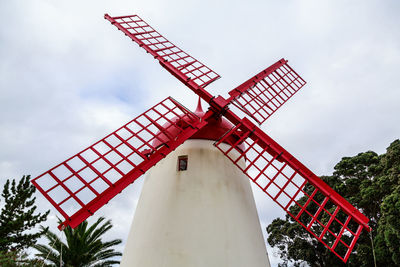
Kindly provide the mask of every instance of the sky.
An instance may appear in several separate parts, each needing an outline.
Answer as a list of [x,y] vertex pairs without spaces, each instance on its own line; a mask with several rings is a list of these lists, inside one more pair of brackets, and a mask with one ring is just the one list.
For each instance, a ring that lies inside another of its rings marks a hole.
[[[32,1],[2,0],[0,7],[0,187],[10,178],[18,179],[25,174],[38,175],[93,143],[168,96],[172,96],[187,107],[194,109],[196,101],[194,94],[162,68],[156,61],[102,18],[106,12],[112,16],[137,14],[175,44],[223,76],[207,88],[214,95],[227,96],[227,92],[263,69],[282,58],[288,59],[291,66],[307,81],[307,85],[273,115],[262,127],[264,131],[318,175],[329,175],[340,158],[369,150],[384,153],[389,144],[400,136],[399,105],[400,93],[398,82],[400,66],[400,33],[399,2],[395,0],[320,1],[316,0],[260,1],[184,1],[180,0],[114,1],[38,0]],[[114,227],[108,236],[125,240],[129,223],[133,217],[143,177],[99,211],[97,216],[105,215],[113,221]],[[274,218],[284,215],[276,205],[257,189],[253,188],[263,231]],[[54,231],[56,226],[56,212],[46,200],[38,194],[37,199],[41,210],[52,209],[48,223]],[[272,266],[276,266],[279,260],[274,251],[268,246]]]

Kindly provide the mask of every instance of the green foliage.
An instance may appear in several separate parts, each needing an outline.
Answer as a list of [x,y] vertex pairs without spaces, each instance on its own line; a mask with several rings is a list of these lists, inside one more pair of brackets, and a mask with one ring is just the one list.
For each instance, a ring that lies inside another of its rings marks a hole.
[[400,141],[398,140],[391,144],[385,156],[382,160],[382,166],[384,173],[379,180],[379,186],[382,196],[381,212],[382,214],[378,226],[378,231],[380,238],[387,247],[390,252],[384,254],[390,254],[393,261],[396,265],[400,265],[400,162]]
[[[269,244],[276,249],[283,262],[280,266],[287,266],[291,264],[298,267],[305,263],[311,266],[374,266],[374,255],[375,253],[377,266],[400,266],[400,141],[396,139],[387,149],[385,154],[379,155],[371,151],[359,154],[353,157],[345,157],[335,166],[333,175],[321,177],[326,183],[360,210],[371,220],[369,224],[373,229],[371,234],[364,231],[360,237],[354,250],[346,265],[321,244],[288,215],[285,219],[277,218],[267,227]],[[298,206],[291,208],[292,213],[297,214]],[[317,207],[306,208],[311,212],[315,212]],[[340,221],[344,214],[338,214],[337,217]],[[304,203],[307,199],[301,198],[299,202]],[[333,205],[326,204],[328,211]],[[313,227],[313,231],[318,233],[318,229]],[[328,217],[321,217],[322,222]]]
[[35,197],[32,197],[36,189],[30,182],[30,176],[23,176],[17,185],[15,179],[6,181],[1,195],[4,200],[4,205],[0,213],[0,251],[4,254],[14,251],[20,251],[29,247],[36,243],[36,241],[46,230],[45,228],[37,232],[32,231],[36,225],[46,220],[49,211],[43,214],[39,213],[35,213],[37,208],[35,204]]
[[15,251],[11,251],[13,252],[0,252],[0,266],[5,267],[40,267],[45,267],[44,263],[42,260],[36,259],[29,259],[27,254],[25,253],[19,253]]
[[107,221],[101,225],[104,219],[102,216],[94,224],[89,227],[87,221],[82,222],[77,228],[73,229],[70,227],[65,228],[63,232],[65,235],[66,243],[61,240],[56,234],[50,231],[46,232],[45,236],[50,244],[48,245],[34,245],[34,248],[40,252],[35,255],[42,259],[45,259],[51,263],[50,266],[60,266],[60,254],[61,256],[61,265],[65,267],[108,266],[115,264],[119,264],[119,261],[111,258],[117,257],[123,254],[115,251],[112,247],[121,243],[121,239],[117,239],[107,242],[103,242],[101,238],[106,232],[112,228],[111,222]]

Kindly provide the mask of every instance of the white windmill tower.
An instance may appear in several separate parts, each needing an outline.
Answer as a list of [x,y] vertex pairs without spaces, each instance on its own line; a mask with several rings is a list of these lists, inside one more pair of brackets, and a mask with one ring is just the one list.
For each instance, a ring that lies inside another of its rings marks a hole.
[[[255,204],[249,180],[239,169],[233,166],[230,160],[216,148],[212,145],[219,137],[233,127],[226,119],[211,120],[209,124],[186,141],[147,173],[121,263],[121,267],[136,266],[164,266],[168,267],[187,266],[199,266],[218,267],[222,266],[239,267],[245,266],[262,267],[270,266]],[[199,98],[199,103],[195,113],[199,117],[204,117]],[[245,166],[245,160],[241,159],[240,165]]]
[[304,80],[282,59],[229,92],[229,98],[215,97],[203,88],[221,76],[171,43],[136,15],[113,17],[106,14],[105,18],[149,53],[166,69],[209,105],[209,109],[205,113],[199,108],[193,113],[171,98],[167,98],[99,141],[32,180],[37,188],[66,219],[58,228],[69,226],[73,229],[152,167],[146,179],[135,216],[133,226],[122,261],[123,266],[157,267],[198,266],[265,266],[269,265],[252,194],[245,175],[313,236],[346,263],[363,229],[371,232],[367,218],[246,117],[241,118],[229,108],[232,103],[260,125],[305,84]]

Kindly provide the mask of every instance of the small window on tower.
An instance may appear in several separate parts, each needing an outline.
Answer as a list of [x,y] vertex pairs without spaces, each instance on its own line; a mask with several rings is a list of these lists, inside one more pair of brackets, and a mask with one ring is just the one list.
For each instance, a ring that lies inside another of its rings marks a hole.
[[178,159],[178,171],[183,171],[187,170],[188,160],[188,156],[186,155],[182,156],[179,156]]

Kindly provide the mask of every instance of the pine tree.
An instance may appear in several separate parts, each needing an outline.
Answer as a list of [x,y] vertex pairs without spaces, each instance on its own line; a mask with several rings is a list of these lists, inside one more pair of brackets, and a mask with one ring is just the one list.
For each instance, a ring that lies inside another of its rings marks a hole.
[[3,253],[21,251],[33,245],[40,236],[45,233],[47,229],[45,228],[38,231],[34,231],[35,226],[46,220],[49,211],[42,213],[36,212],[37,207],[35,203],[36,198],[33,195],[36,189],[30,182],[30,175],[21,177],[23,178],[17,183],[14,178],[11,182],[8,178],[5,184],[1,195],[4,200],[3,207],[0,213],[0,251]]

